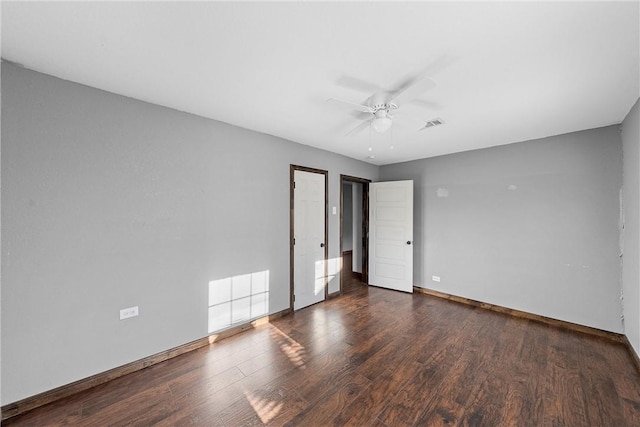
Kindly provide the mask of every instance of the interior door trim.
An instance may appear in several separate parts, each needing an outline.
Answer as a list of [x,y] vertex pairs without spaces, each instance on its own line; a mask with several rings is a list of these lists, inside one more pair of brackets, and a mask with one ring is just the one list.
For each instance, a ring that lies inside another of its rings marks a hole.
[[328,171],[325,170],[290,164],[290,181],[289,185],[290,189],[290,264],[290,310],[294,310],[294,233],[294,221],[295,217],[294,206],[294,183],[295,171],[300,171],[320,174],[324,175],[325,184],[324,199],[324,258],[325,262],[324,275],[324,299],[328,299],[328,284],[327,280],[328,274],[328,248],[329,246],[328,235]]

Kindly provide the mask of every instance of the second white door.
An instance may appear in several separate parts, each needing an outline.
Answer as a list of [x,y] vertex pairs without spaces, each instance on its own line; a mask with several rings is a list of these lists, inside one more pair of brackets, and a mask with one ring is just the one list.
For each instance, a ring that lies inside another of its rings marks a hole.
[[369,233],[369,284],[386,288],[408,292],[413,292],[413,181],[395,181],[389,182],[371,183],[369,187],[369,212],[370,216]]

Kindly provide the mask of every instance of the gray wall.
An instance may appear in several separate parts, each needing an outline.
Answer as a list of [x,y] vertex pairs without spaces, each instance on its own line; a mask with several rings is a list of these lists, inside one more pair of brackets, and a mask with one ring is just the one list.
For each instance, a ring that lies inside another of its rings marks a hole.
[[[2,373],[3,405],[208,335],[208,281],[269,269],[270,285],[269,312],[276,312],[289,306],[289,164],[295,164],[329,170],[329,206],[339,206],[340,174],[377,179],[378,167],[273,137],[90,88],[4,63],[2,67]],[[339,257],[339,215],[329,215],[329,257]],[[119,309],[139,305],[140,317],[119,321]],[[339,273],[330,281],[332,290],[339,289]]]
[[638,355],[640,355],[640,247],[640,139],[639,102],[636,103],[622,123],[623,163],[623,190],[624,212],[623,251],[623,265],[622,280],[624,296],[623,307],[625,333]]
[[[499,305],[616,332],[622,332],[620,293],[619,227],[620,213],[619,194],[622,182],[622,146],[617,125],[515,144],[397,164],[381,167],[381,180],[414,179],[414,280],[416,285]],[[433,274],[441,277],[441,283],[432,282]]]

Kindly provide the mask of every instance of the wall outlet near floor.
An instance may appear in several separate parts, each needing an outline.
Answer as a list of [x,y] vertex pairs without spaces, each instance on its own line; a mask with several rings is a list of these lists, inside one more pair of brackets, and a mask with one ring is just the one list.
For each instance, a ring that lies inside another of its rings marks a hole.
[[120,310],[120,320],[126,319],[132,317],[138,316],[139,312],[138,310],[138,306],[134,306],[136,307],[132,307]]
[[432,281],[436,282],[440,282],[440,276],[437,276],[433,275],[432,277]]

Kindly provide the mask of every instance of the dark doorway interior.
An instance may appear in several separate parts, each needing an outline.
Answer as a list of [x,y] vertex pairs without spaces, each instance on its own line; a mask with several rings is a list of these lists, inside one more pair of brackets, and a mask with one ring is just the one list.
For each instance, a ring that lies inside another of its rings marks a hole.
[[367,246],[368,228],[368,180],[342,175],[341,180],[341,240],[340,244],[342,260],[341,281],[341,293],[347,292],[365,285],[367,281],[367,264],[368,250]]

